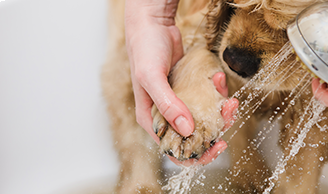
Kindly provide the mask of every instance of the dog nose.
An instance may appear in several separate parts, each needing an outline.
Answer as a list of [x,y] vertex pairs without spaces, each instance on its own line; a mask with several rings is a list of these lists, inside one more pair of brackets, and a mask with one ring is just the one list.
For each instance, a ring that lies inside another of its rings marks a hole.
[[228,47],[224,50],[223,55],[223,59],[228,65],[231,70],[235,72],[239,75],[245,78],[252,76],[258,71],[260,63],[261,63],[261,58],[258,58],[255,53],[250,51],[246,49],[230,47]]

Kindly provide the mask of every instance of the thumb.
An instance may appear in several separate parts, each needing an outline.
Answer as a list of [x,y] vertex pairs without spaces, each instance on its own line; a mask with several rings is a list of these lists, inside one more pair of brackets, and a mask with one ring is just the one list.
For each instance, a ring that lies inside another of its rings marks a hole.
[[177,132],[181,135],[185,137],[190,136],[193,132],[194,128],[194,124],[193,119],[189,110],[185,104],[177,97],[171,88],[168,82],[166,77],[164,76],[157,76],[157,79],[152,79],[153,83],[148,85],[148,87],[144,87],[153,100],[157,107],[160,112],[164,117]]

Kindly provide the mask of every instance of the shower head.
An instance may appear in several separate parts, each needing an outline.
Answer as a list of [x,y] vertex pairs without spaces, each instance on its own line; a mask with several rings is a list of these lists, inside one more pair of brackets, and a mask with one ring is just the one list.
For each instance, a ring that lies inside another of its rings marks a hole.
[[288,37],[296,53],[299,58],[306,66],[312,72],[324,82],[328,82],[328,2],[315,4],[305,9],[292,20],[287,27],[287,31]]

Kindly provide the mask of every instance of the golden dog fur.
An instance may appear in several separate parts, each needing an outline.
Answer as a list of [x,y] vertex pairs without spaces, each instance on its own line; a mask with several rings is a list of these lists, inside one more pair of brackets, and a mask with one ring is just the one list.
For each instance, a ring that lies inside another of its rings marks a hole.
[[[230,95],[240,88],[252,77],[254,73],[264,68],[271,59],[288,40],[286,33],[287,23],[303,9],[318,1],[304,0],[237,0],[233,1],[213,0],[199,0],[194,2],[190,0],[180,0],[177,19],[177,24],[181,32],[185,51],[185,55],[176,65],[171,72],[169,81],[177,96],[184,101],[192,113],[195,123],[195,131],[189,138],[183,138],[174,131],[166,122],[154,106],[152,112],[154,121],[153,128],[161,138],[160,150],[181,160],[200,157],[204,152],[218,136],[224,122],[221,116],[217,111],[224,98],[216,91],[211,79],[216,72],[223,71],[227,74],[227,79]],[[113,14],[114,20],[112,24],[116,30],[113,35],[115,39],[115,44],[109,55],[109,62],[104,66],[102,76],[102,85],[111,120],[114,138],[121,162],[120,178],[115,192],[124,194],[133,193],[161,193],[161,188],[157,181],[161,176],[160,156],[154,142],[146,132],[137,124],[135,119],[134,100],[130,75],[129,63],[125,47],[123,18],[124,0],[112,0]],[[269,114],[279,106],[282,110],[287,106],[282,106],[281,102],[298,83],[301,72],[296,69],[294,73],[273,92],[255,113],[230,141],[232,174],[238,172],[238,176],[232,176],[231,181],[238,189],[235,193],[261,193],[266,185],[265,178],[269,177],[270,173],[261,155],[257,150],[252,148],[249,140],[254,138],[254,134],[260,119]],[[280,175],[278,183],[274,189],[273,193],[316,193],[321,169],[327,158],[328,133],[314,126],[305,140],[305,145],[295,157],[287,163],[286,171]],[[289,154],[288,142],[297,135],[289,130],[297,125],[305,105],[302,101],[313,95],[302,93],[300,97],[279,122],[281,123],[280,144],[284,153]],[[247,63],[237,67],[232,72],[227,63],[228,51],[249,52],[259,62],[256,67],[249,68]],[[285,128],[286,123],[291,123],[291,128]],[[238,128],[238,122],[231,128]],[[318,144],[316,148],[307,145]],[[283,63],[278,71],[285,68]],[[326,124],[326,119],[319,124]],[[318,160],[321,156],[325,160]],[[206,21],[202,22],[205,15]],[[273,87],[269,85],[267,89]]]

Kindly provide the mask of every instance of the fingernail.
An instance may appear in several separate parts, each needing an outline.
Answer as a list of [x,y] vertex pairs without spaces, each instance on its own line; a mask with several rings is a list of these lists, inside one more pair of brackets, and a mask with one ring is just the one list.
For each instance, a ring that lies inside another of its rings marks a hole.
[[191,128],[191,127],[188,122],[188,120],[184,117],[182,116],[180,116],[174,121],[178,131],[182,136],[188,137],[193,131]]

